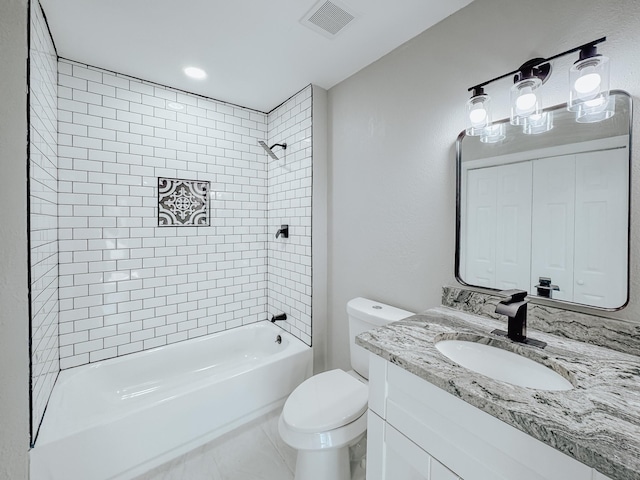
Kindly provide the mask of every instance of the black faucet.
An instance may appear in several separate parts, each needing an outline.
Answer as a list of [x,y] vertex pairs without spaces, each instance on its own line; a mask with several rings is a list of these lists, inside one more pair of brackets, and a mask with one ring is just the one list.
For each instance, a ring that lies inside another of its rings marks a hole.
[[513,289],[500,292],[500,295],[508,297],[497,304],[495,312],[504,315],[508,316],[508,324],[507,331],[496,329],[492,333],[507,337],[516,342],[529,344],[541,348],[545,347],[547,343],[532,339],[527,338],[527,301],[525,298],[528,293],[522,290]]
[[552,292],[561,290],[557,285],[552,285],[551,278],[547,277],[539,277],[539,284],[535,286],[537,290],[537,295],[541,297],[552,298]]
[[527,315],[527,302],[525,299],[527,292],[522,290],[507,290],[501,292],[501,295],[507,295],[506,299],[501,301],[496,307],[495,313],[506,315],[508,319],[507,337],[517,342],[522,342],[526,337]]
[[274,315],[271,318],[271,322],[274,323],[277,321],[285,321],[287,320],[287,316],[286,313],[280,313],[282,314]]

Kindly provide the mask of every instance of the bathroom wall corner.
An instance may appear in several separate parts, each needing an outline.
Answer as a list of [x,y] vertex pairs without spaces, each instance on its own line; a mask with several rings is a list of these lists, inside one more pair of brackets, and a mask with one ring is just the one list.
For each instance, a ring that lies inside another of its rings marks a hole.
[[327,91],[313,84],[312,89],[312,155],[313,159],[312,227],[313,234],[312,243],[312,329],[314,360],[314,373],[325,371],[327,367],[328,287],[328,243],[327,230],[328,226],[327,213],[328,190],[327,141],[328,126],[327,97]]
[[29,65],[29,122],[30,126],[29,149],[29,216],[31,287],[31,402],[32,416],[31,429],[32,443],[36,440],[38,430],[60,369],[59,350],[59,283],[58,266],[59,262],[58,227],[58,118],[57,53],[39,2],[34,0],[30,4]]
[[[308,85],[268,114],[267,121],[268,129],[267,144],[286,144],[286,148],[276,147],[277,159],[270,159],[267,164],[268,218],[268,268],[267,287],[268,315],[286,313],[288,317],[280,326],[308,345],[312,344],[312,192],[313,185],[312,130],[312,86]],[[289,238],[275,238],[276,231],[284,224],[289,225]]]
[[2,169],[3,187],[0,191],[0,201],[4,206],[0,231],[0,243],[2,247],[2,274],[0,278],[0,303],[2,310],[0,317],[0,402],[0,478],[28,479],[29,421],[29,332],[27,232],[28,228],[27,205],[27,99],[28,11],[28,0],[15,0],[0,3],[0,60],[2,67],[0,74],[0,102],[3,114],[0,118],[0,154]]

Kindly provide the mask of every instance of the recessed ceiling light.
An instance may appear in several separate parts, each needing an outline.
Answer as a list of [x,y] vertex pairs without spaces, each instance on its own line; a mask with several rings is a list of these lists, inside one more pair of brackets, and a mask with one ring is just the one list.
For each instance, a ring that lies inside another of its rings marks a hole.
[[188,76],[195,79],[202,79],[206,78],[207,75],[205,71],[199,68],[195,67],[187,67],[185,68],[184,69],[184,73]]
[[168,101],[167,106],[169,109],[178,110],[182,110],[184,109],[184,105],[176,102],[169,102]]

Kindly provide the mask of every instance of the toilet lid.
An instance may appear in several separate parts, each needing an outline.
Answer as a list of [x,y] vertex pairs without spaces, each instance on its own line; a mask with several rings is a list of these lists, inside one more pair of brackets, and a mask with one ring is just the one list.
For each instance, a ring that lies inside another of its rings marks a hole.
[[342,370],[336,369],[313,376],[305,381],[294,390],[287,400],[283,409],[283,419],[292,430],[307,433],[325,432],[345,425],[359,418],[366,411],[368,398],[368,387]]

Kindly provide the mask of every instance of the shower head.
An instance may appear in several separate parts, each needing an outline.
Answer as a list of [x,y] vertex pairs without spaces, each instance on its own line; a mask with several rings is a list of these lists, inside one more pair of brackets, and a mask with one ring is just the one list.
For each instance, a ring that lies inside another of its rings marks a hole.
[[258,139],[258,142],[264,149],[270,157],[276,160],[280,159],[273,153],[272,149],[276,147],[280,147],[284,150],[286,150],[287,146],[286,142],[281,144],[277,143],[268,148],[267,144],[263,141]]

